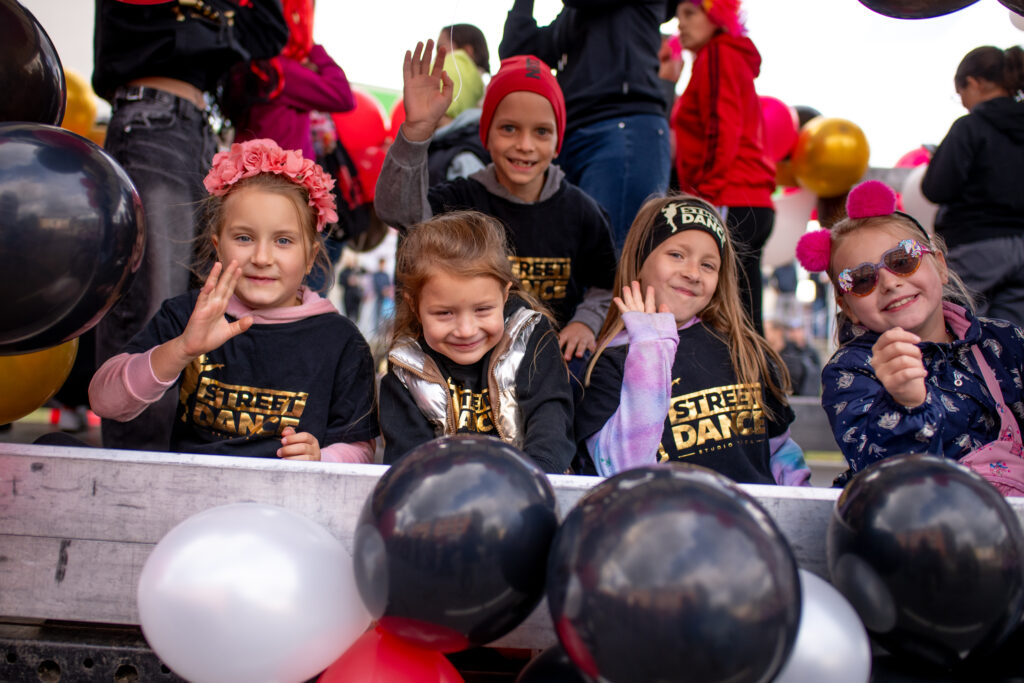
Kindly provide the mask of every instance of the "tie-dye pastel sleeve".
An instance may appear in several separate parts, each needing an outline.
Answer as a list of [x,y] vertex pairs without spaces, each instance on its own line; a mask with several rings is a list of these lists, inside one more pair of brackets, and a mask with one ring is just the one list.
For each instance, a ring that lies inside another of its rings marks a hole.
[[807,466],[802,448],[790,437],[790,433],[788,429],[782,434],[770,439],[770,467],[773,477],[778,485],[791,486],[810,486],[811,469]]
[[629,343],[623,371],[623,378],[619,406],[603,427],[585,442],[600,476],[610,476],[627,469],[654,463],[671,397],[672,367],[679,340],[674,317],[668,313],[651,314],[627,311],[623,316]]

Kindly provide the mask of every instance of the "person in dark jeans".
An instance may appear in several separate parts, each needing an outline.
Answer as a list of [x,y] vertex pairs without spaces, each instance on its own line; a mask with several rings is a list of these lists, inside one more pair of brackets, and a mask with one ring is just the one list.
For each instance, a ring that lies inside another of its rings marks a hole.
[[[96,367],[119,352],[140,331],[165,300],[188,290],[193,256],[193,242],[201,219],[199,202],[206,194],[202,184],[217,148],[207,109],[207,94],[215,91],[218,79],[238,60],[273,57],[285,46],[288,35],[279,0],[203,0],[188,7],[172,2],[143,4],[136,0],[96,0],[93,88],[113,106],[104,148],[126,170],[140,195],[146,216],[146,246],[143,260],[129,289],[96,326]],[[170,393],[132,421],[121,423],[104,420],[101,427],[104,447],[167,451],[177,397]]]
[[366,273],[353,258],[343,260],[343,266],[338,275],[338,284],[343,290],[342,299],[345,316],[358,325],[361,306],[364,295],[363,278]]
[[384,320],[384,312],[385,304],[389,299],[393,298],[393,291],[391,277],[387,271],[387,264],[386,259],[381,258],[379,261],[378,269],[372,276],[372,284],[375,296],[375,329],[379,330]]
[[540,28],[533,16],[534,0],[514,0],[505,23],[498,54],[503,60],[514,55],[534,55],[558,70],[557,79],[565,96],[566,118],[565,138],[557,161],[570,181],[596,200],[609,214],[616,251],[621,250],[626,235],[641,204],[651,195],[662,194],[667,190],[671,161],[667,109],[676,83],[660,77],[661,24],[674,17],[677,0],[563,0],[563,9],[551,24]]

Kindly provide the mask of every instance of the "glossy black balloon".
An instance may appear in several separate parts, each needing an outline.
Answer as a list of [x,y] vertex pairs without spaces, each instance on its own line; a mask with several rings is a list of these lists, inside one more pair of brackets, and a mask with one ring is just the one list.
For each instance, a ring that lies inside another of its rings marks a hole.
[[768,681],[782,668],[795,641],[800,615],[800,590],[796,562],[786,541],[762,506],[730,480],[703,468],[685,465],[643,467],[616,475],[589,491],[566,517],[553,544],[548,567],[547,600],[560,642],[583,675],[615,683],[633,683],[684,679],[690,683]]
[[91,141],[63,129],[35,123],[0,123],[0,271],[4,280],[4,296],[0,298],[0,354],[21,354],[48,348],[69,340],[92,328],[127,288],[142,259],[145,225],[141,202],[127,174],[109,155]]
[[516,683],[588,683],[587,679],[582,675],[559,644],[548,648],[529,662],[516,679]]
[[822,115],[821,112],[814,108],[806,105],[798,105],[794,106],[798,116],[798,127],[801,128],[811,119]]
[[21,121],[59,125],[63,118],[66,101],[66,84],[60,59],[52,42],[35,17],[16,0],[0,0],[0,89],[5,95],[0,100],[0,121]]
[[1024,16],[1024,0],[998,0],[1002,5],[1016,13]]
[[353,553],[358,587],[369,612],[388,631],[426,648],[452,652],[489,642],[511,631],[529,615],[543,597],[545,564],[557,526],[557,509],[553,490],[544,472],[518,450],[492,437],[458,436],[435,439],[409,453],[383,475],[364,507],[357,526]]
[[832,583],[852,604],[873,637],[890,652],[912,656],[940,666],[956,666],[973,655],[982,657],[1006,638],[1024,614],[1024,535],[1016,515],[1004,498],[981,477],[947,459],[918,455],[892,456],[863,470],[849,482],[839,498],[828,527],[827,552]]
[[859,0],[863,5],[878,13],[892,18],[909,19],[919,19],[937,17],[957,11],[977,2],[977,0]]

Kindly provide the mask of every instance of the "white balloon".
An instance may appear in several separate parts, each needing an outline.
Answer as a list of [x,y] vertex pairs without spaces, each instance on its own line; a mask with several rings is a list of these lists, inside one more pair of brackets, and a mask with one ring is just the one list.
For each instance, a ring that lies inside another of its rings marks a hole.
[[913,168],[904,180],[901,193],[904,211],[917,219],[930,235],[934,233],[934,220],[938,210],[938,206],[927,199],[923,194],[921,188],[921,182],[928,167],[926,163]]
[[1018,29],[1024,31],[1024,15],[1019,14],[1012,10],[1009,11],[1011,24]]
[[798,240],[806,231],[813,210],[817,204],[817,197],[813,192],[800,188],[777,197],[773,202],[776,212],[772,231],[762,251],[762,266],[771,269],[792,262],[795,258],[795,251]]
[[276,506],[254,503],[238,503],[210,509],[182,521],[159,541],[143,566],[138,587],[138,607],[143,634],[158,657],[178,675],[195,683],[211,683],[248,681],[296,683],[309,679],[337,659],[369,625],[370,619],[355,586],[352,557],[331,533],[310,519]]
[[870,680],[872,659],[869,639],[863,624],[854,609],[841,593],[826,581],[806,570],[800,568],[799,573],[802,596],[802,607],[796,642],[786,663],[773,683],[866,683]]

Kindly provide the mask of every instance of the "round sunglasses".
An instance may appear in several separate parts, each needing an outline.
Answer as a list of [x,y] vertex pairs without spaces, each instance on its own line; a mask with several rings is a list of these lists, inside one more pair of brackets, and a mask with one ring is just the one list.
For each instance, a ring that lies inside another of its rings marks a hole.
[[877,284],[879,269],[884,268],[901,277],[908,277],[917,271],[924,255],[935,252],[912,239],[904,239],[894,248],[883,253],[881,261],[876,264],[866,262],[852,268],[845,269],[838,274],[838,286],[841,291],[861,298],[873,292]]

